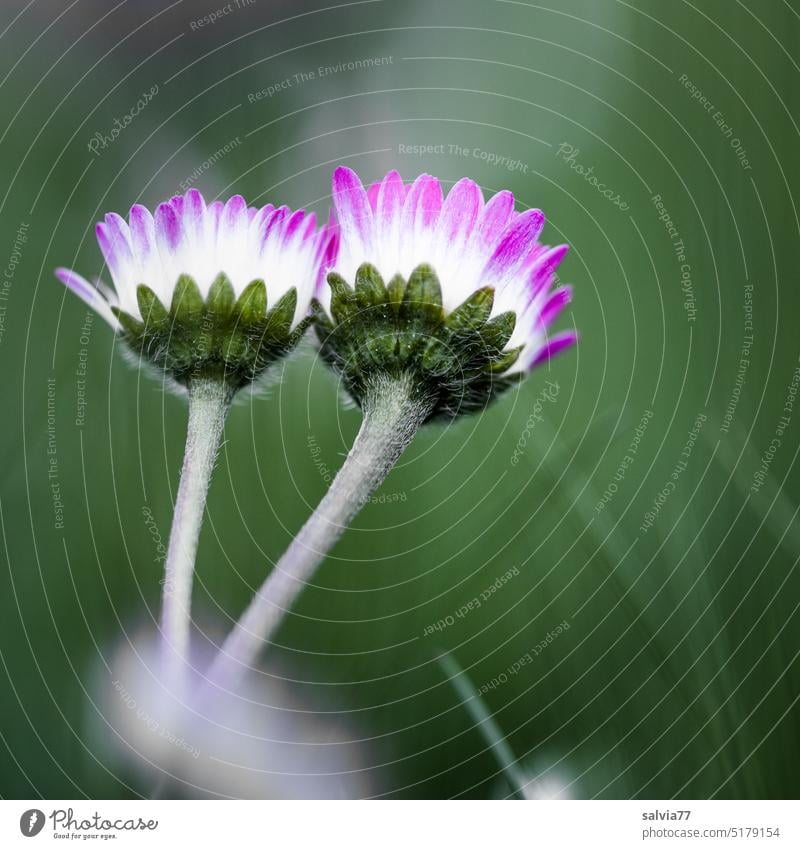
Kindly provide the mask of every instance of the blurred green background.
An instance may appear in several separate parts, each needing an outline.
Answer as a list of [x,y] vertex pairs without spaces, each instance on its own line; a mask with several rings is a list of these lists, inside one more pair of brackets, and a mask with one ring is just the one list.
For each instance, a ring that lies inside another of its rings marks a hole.
[[[407,179],[426,169],[449,185],[466,174],[490,193],[510,187],[523,207],[547,212],[546,242],[573,246],[558,275],[575,286],[574,304],[560,324],[579,328],[582,341],[480,417],[424,431],[324,565],[281,630],[268,660],[320,724],[345,717],[364,795],[497,797],[511,793],[488,743],[435,658],[446,649],[457,659],[486,703],[539,797],[797,797],[799,677],[800,403],[793,402],[798,376],[798,158],[800,5],[789,2],[554,0],[544,3],[441,0],[346,3],[236,2],[214,23],[196,24],[223,2],[5,1],[0,16],[2,337],[3,380],[0,608],[0,793],[5,797],[123,797],[152,792],[135,761],[110,757],[92,701],[93,672],[121,638],[157,617],[160,570],[143,507],[166,539],[185,437],[186,406],[123,361],[108,328],[71,296],[52,277],[57,264],[107,276],[92,231],[96,219],[138,201],[152,205],[192,183],[210,197],[242,192],[251,203],[282,202],[328,214],[331,169],[345,162],[370,181],[396,166]],[[338,468],[360,422],[308,345],[230,413],[201,543],[195,599],[200,643],[220,638],[325,491],[327,471]],[[92,153],[90,140],[109,132],[155,86],[158,91],[112,142]],[[514,675],[507,670],[565,620],[571,625]],[[454,613],[514,568],[517,573],[467,617]],[[558,396],[531,420],[546,379],[558,383]],[[453,623],[425,637],[426,627],[450,616]]]

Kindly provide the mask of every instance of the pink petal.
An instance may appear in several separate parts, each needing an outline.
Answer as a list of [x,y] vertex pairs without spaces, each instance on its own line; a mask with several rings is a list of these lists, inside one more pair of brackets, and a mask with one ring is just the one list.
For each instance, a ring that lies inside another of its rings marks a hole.
[[551,294],[541,310],[537,323],[540,328],[548,328],[566,306],[572,301],[572,286],[565,286],[556,290]]
[[267,204],[256,211],[256,213],[250,221],[249,228],[249,233],[255,244],[259,244],[265,224],[274,212],[274,206],[271,204]]
[[290,212],[288,207],[283,206],[273,210],[264,222],[260,245],[262,253],[265,250],[273,238],[280,238],[279,234],[283,232],[284,222],[288,217]]
[[485,268],[485,275],[492,278],[502,278],[512,274],[523,266],[527,258],[536,245],[536,241],[544,226],[544,215],[540,210],[532,209],[524,212],[517,216],[503,234]]
[[569,246],[565,244],[540,251],[536,257],[534,262],[527,271],[529,278],[529,286],[528,293],[529,301],[534,299],[537,295],[549,286],[556,269],[569,251]]
[[85,301],[92,305],[100,295],[96,288],[89,283],[84,277],[69,269],[60,267],[55,269],[55,274],[58,279]]
[[302,224],[305,217],[305,211],[301,209],[292,213],[287,222],[284,231],[284,244],[288,243],[300,230]]
[[224,204],[220,201],[215,201],[207,206],[206,214],[209,237],[216,242],[218,238],[220,223],[224,209]]
[[139,257],[143,266],[156,250],[155,227],[153,218],[149,210],[142,205],[136,204],[131,208],[129,216],[132,248],[134,253]]
[[378,235],[380,239],[387,239],[396,240],[398,235],[403,206],[405,191],[404,185],[399,173],[393,170],[388,173],[380,185],[376,201],[375,214]]
[[115,282],[125,279],[125,275],[133,263],[133,255],[130,240],[130,232],[126,223],[120,216],[113,212],[105,216],[105,223],[98,223],[96,227],[96,234],[98,242]]
[[552,336],[542,348],[538,350],[534,357],[529,364],[529,369],[537,366],[543,362],[548,360],[564,349],[576,343],[579,335],[573,331],[566,331],[566,332]]
[[70,269],[62,268],[56,268],[55,273],[57,278],[107,321],[115,329],[119,328],[119,324],[112,312],[108,303],[98,290],[80,275]]
[[181,241],[181,230],[178,217],[173,206],[167,203],[161,203],[157,208],[154,218],[156,240],[160,250],[164,254],[168,255],[176,251]]
[[204,237],[204,223],[206,208],[205,200],[200,192],[196,189],[190,189],[185,196],[183,207],[183,224],[184,228],[188,233],[192,233],[198,240]]
[[477,226],[477,230],[484,246],[489,247],[494,245],[509,224],[514,211],[514,197],[512,192],[506,190],[495,194],[486,204],[482,212]]
[[335,169],[332,180],[333,199],[341,232],[341,239],[349,243],[354,240],[356,249],[371,253],[373,225],[372,212],[367,195],[359,178],[351,169],[341,166]]
[[240,195],[233,195],[225,204],[219,224],[220,233],[230,236],[237,235],[242,229],[246,230],[247,222],[247,205],[245,199]]
[[316,215],[314,212],[306,213],[304,225],[301,228],[299,237],[301,242],[304,242],[313,236],[316,231]]
[[339,241],[337,232],[332,227],[324,227],[318,235],[317,243],[315,247],[313,260],[316,277],[314,291],[317,296],[324,295],[323,289],[328,271],[333,268],[338,254]]
[[412,239],[414,235],[433,227],[438,219],[442,204],[442,193],[439,181],[430,175],[422,174],[416,179],[407,192],[403,207],[401,222],[401,231],[403,238]]
[[321,231],[320,236],[317,255],[321,257],[322,269],[326,273],[329,268],[333,267],[338,254],[339,246],[339,233],[332,227],[326,227]]
[[471,234],[483,205],[483,200],[481,191],[477,184],[467,178],[463,178],[456,183],[448,194],[442,207],[437,226],[437,240],[440,246],[448,246],[455,251],[462,248]]
[[380,181],[371,184],[366,191],[367,193],[367,198],[373,211],[377,210],[378,197],[381,185]]

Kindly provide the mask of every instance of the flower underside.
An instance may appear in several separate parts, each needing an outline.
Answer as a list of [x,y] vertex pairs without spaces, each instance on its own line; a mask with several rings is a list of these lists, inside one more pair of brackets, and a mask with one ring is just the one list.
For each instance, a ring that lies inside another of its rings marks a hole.
[[168,311],[152,289],[145,285],[138,285],[136,292],[141,319],[115,307],[111,309],[121,325],[121,333],[128,346],[146,361],[164,370],[180,384],[186,386],[194,378],[221,377],[235,390],[255,380],[267,367],[292,349],[308,327],[309,318],[292,327],[297,301],[297,291],[292,287],[268,310],[266,285],[263,280],[255,280],[248,284],[237,298],[232,283],[225,274],[217,275],[204,300],[196,281],[190,275],[181,275],[175,286]]
[[427,264],[417,266],[406,281],[399,273],[386,284],[375,267],[366,262],[357,269],[354,287],[333,271],[327,277],[331,293],[330,314],[315,300],[312,305],[322,356],[341,377],[349,393],[360,406],[371,381],[383,375],[410,374],[422,394],[434,400],[430,418],[450,419],[459,414],[483,409],[500,394],[518,383],[524,372],[504,373],[516,362],[522,348],[505,349],[515,327],[516,315],[510,311],[490,318],[494,301],[494,290],[489,287],[481,288],[471,294],[460,306],[448,313],[443,309],[440,283],[434,270]]

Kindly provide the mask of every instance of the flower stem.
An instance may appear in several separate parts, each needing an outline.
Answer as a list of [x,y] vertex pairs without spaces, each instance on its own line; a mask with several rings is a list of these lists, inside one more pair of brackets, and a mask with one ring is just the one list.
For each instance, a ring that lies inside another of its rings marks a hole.
[[314,572],[363,505],[381,484],[430,413],[433,403],[407,375],[396,377],[382,376],[371,383],[364,395],[362,425],[347,457],[325,496],[265,581],[223,644],[208,672],[207,683],[225,690],[233,689],[250,668],[265,643],[270,639]]
[[189,412],[185,452],[169,541],[163,584],[161,622],[163,658],[163,671],[165,682],[180,689],[184,678],[189,645],[192,583],[198,543],[210,480],[221,440],[225,418],[232,399],[232,392],[222,378],[197,377],[191,379],[188,386]]

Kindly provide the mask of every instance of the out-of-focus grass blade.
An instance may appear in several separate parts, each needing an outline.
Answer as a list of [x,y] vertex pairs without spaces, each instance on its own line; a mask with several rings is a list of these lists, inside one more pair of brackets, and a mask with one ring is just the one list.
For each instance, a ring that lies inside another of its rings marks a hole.
[[515,794],[522,798],[526,798],[526,781],[512,750],[496,721],[469,678],[451,654],[444,652],[437,659],[479,732],[483,737]]

